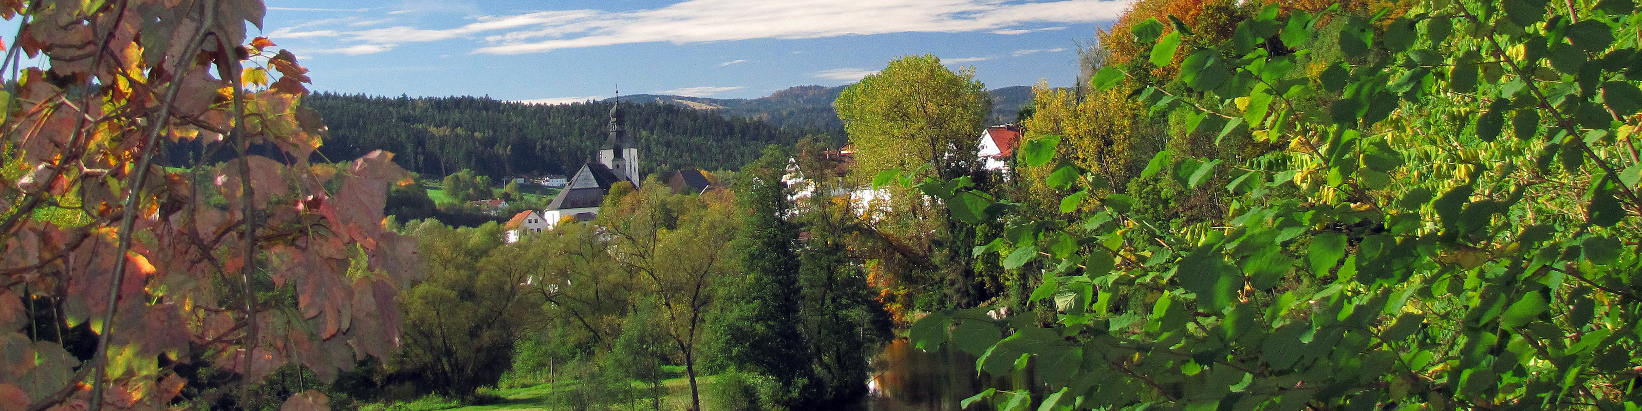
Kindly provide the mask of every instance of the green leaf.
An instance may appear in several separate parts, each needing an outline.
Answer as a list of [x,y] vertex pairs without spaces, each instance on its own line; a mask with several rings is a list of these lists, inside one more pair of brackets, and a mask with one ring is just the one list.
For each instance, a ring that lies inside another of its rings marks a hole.
[[1092,87],[1097,90],[1107,90],[1117,85],[1124,79],[1125,75],[1123,71],[1115,66],[1108,65],[1103,67],[1095,74],[1091,80]]
[[1581,249],[1586,259],[1590,260],[1592,263],[1600,265],[1609,265],[1619,258],[1622,245],[1619,239],[1610,237],[1590,237],[1581,242]]
[[1570,45],[1564,44],[1557,44],[1549,50],[1546,56],[1550,62],[1553,68],[1565,74],[1577,75],[1580,69],[1587,61],[1587,57],[1584,52]]
[[1320,85],[1326,90],[1330,92],[1337,93],[1343,91],[1350,79],[1350,74],[1349,70],[1339,63],[1334,63],[1324,70],[1319,76]]
[[978,356],[983,354],[995,344],[1003,338],[998,327],[986,321],[980,320],[965,320],[952,329],[951,340],[954,345],[961,350],[972,355]]
[[1372,35],[1372,29],[1367,26],[1367,24],[1359,19],[1353,18],[1339,31],[1337,39],[1340,50],[1347,55],[1363,55],[1369,53],[1369,45]]
[[975,225],[982,224],[991,219],[991,215],[986,210],[996,202],[978,195],[971,190],[956,194],[947,205],[953,216],[966,223]]
[[1418,210],[1425,204],[1431,201],[1433,197],[1433,193],[1428,189],[1423,187],[1419,187],[1411,190],[1402,197],[1398,206],[1408,210]]
[[946,330],[951,326],[951,318],[942,313],[936,312],[928,315],[914,323],[909,332],[908,337],[915,347],[927,352],[937,351],[946,338]]
[[1337,264],[1340,259],[1344,257],[1346,249],[1346,238],[1343,234],[1335,232],[1326,232],[1315,235],[1308,249],[1308,258],[1313,274],[1319,276],[1328,274]]
[[1081,174],[1081,170],[1076,166],[1070,165],[1066,165],[1057,169],[1048,176],[1045,181],[1048,186],[1057,190],[1064,190],[1072,186],[1072,185]]
[[1121,213],[1125,213],[1130,211],[1134,204],[1133,198],[1127,195],[1114,193],[1106,196],[1102,203],[1105,206]]
[[1036,246],[1030,245],[1026,245],[1017,248],[1006,257],[1001,263],[1004,268],[1009,269],[1015,269],[1020,267],[1038,257],[1038,250]]
[[1526,27],[1538,22],[1543,19],[1546,11],[1546,0],[1504,0],[1501,6],[1513,23],[1519,26]]
[[1242,288],[1242,276],[1240,271],[1226,262],[1224,257],[1214,245],[1206,245],[1195,250],[1180,262],[1175,277],[1186,290],[1196,294],[1200,306],[1211,312],[1218,312],[1231,304],[1236,291]]
[[1595,7],[1596,10],[1602,10],[1614,15],[1624,15],[1633,13],[1635,10],[1635,3],[1631,0],[1601,0]]
[[1188,56],[1182,63],[1180,77],[1187,85],[1198,90],[1213,90],[1221,86],[1230,74],[1223,66],[1219,56],[1214,50],[1200,50]]
[[1615,196],[1614,182],[1604,177],[1592,194],[1592,198],[1587,210],[1589,214],[1589,222],[1597,226],[1610,227],[1624,219],[1627,214],[1621,203]]
[[1521,139],[1529,139],[1534,137],[1537,133],[1539,129],[1540,115],[1536,109],[1518,109],[1512,119],[1512,125],[1516,136]]
[[1136,38],[1137,43],[1142,44],[1151,43],[1163,34],[1164,25],[1155,18],[1148,18],[1148,19],[1132,27],[1131,32]]
[[1038,167],[1046,164],[1054,158],[1056,149],[1062,139],[1060,135],[1050,135],[1028,141],[1021,146],[1021,157],[1023,162],[1029,166],[1034,167]]
[[1621,117],[1627,117],[1642,109],[1642,90],[1629,82],[1610,81],[1604,84],[1602,88],[1602,97],[1606,105]]
[[1291,323],[1275,329],[1261,344],[1261,357],[1276,370],[1286,370],[1293,366],[1300,356],[1301,350],[1305,345],[1301,342],[1300,337],[1310,328],[1302,323]]
[[872,183],[872,187],[876,189],[887,186],[896,180],[901,172],[901,170],[895,169],[888,169],[880,172],[875,176]]
[[1215,166],[1219,164],[1222,160],[1212,160],[1214,161],[1205,162],[1200,165],[1196,169],[1187,180],[1188,186],[1192,188],[1196,188],[1212,176]]
[[1574,46],[1586,51],[1599,52],[1608,48],[1615,40],[1611,28],[1608,24],[1596,19],[1587,19],[1566,27],[1563,32]]
[[1412,46],[1417,38],[1417,28],[1415,25],[1416,21],[1402,18],[1398,18],[1387,25],[1383,38],[1383,42],[1388,49],[1393,52],[1401,52],[1406,50]]
[[1430,41],[1431,46],[1445,46],[1447,41],[1453,30],[1453,22],[1451,18],[1440,15],[1426,20],[1426,33],[1425,38]]
[[[1063,387],[1062,389],[1046,397],[1040,405],[1037,411],[1055,411],[1059,409],[1061,402],[1071,387]],[[1074,367],[1059,366],[1057,367],[1038,367],[1041,369],[1071,369]],[[1063,363],[1055,363],[1058,364],[1065,364]]]
[[989,388],[973,396],[967,398],[960,401],[960,409],[968,409],[972,404],[989,399],[992,396],[998,391],[994,388]]
[[1297,47],[1307,42],[1313,35],[1312,30],[1310,28],[1312,18],[1305,10],[1295,9],[1290,12],[1290,16],[1286,25],[1281,32],[1280,39],[1284,45],[1291,47]]
[[1404,163],[1399,152],[1394,149],[1384,140],[1377,140],[1368,144],[1365,148],[1363,158],[1363,162],[1365,166],[1372,170],[1380,172],[1389,172],[1399,167]]
[[1417,331],[1424,322],[1425,316],[1421,314],[1408,313],[1403,315],[1396,320],[1395,324],[1389,327],[1381,334],[1381,338],[1386,341],[1400,341],[1404,340]]
[[1621,183],[1626,187],[1637,188],[1638,184],[1642,182],[1642,164],[1634,164],[1622,171],[1620,173],[1618,177]]
[[1149,162],[1147,166],[1140,175],[1141,179],[1149,178],[1159,172],[1169,167],[1173,164],[1172,155],[1169,150],[1164,150],[1157,153]]
[[1475,90],[1478,83],[1479,75],[1479,66],[1473,63],[1464,61],[1460,61],[1453,65],[1450,69],[1448,74],[1450,90],[1461,93],[1470,93]]
[[1240,117],[1234,117],[1223,127],[1216,139],[1216,143],[1217,145],[1228,135],[1236,131],[1240,127],[1244,125],[1244,120]]
[[1150,52],[1149,60],[1153,65],[1161,67],[1169,65],[1172,61],[1179,48],[1181,41],[1181,33],[1176,31],[1164,36],[1154,44]]
[[1504,116],[1505,104],[1501,104],[1505,99],[1498,99],[1488,111],[1478,118],[1475,130],[1477,137],[1485,141],[1494,141],[1502,131],[1504,120]]
[[1061,213],[1071,213],[1077,210],[1082,203],[1088,196],[1088,191],[1080,191],[1065,197],[1060,201],[1059,209]]
[[1546,298],[1539,292],[1528,292],[1506,309],[1501,318],[1501,326],[1508,329],[1513,329],[1529,322],[1548,309]]

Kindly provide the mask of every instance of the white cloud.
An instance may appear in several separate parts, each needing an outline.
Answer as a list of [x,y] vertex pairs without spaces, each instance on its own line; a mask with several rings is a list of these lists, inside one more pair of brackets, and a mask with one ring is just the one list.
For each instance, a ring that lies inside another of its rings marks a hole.
[[669,90],[660,92],[659,94],[675,95],[691,97],[704,97],[728,91],[736,90],[746,88],[741,86],[734,86],[730,87],[691,87]]
[[995,58],[994,56],[988,56],[984,57],[971,57],[959,58],[941,59],[942,63],[950,64],[963,63],[975,62],[982,61],[991,60]]
[[1057,31],[1066,29],[1066,26],[1057,26],[1053,27],[1049,27],[1033,29],[1004,29],[991,31],[995,34],[1006,35],[1016,35],[1044,31]]
[[339,54],[356,55],[371,54],[389,51],[395,48],[395,45],[373,44],[362,44],[351,46],[332,49],[312,50],[307,53],[324,54]]
[[719,67],[724,67],[732,65],[746,62],[748,60],[742,59],[737,59],[739,60],[735,60],[726,62],[719,64]]
[[778,3],[765,0],[686,0],[661,8],[619,12],[596,10],[552,10],[509,15],[479,15],[474,5],[430,0],[408,0],[386,15],[441,13],[445,15],[467,15],[468,23],[454,27],[393,26],[364,29],[358,28],[388,22],[383,20],[316,21],[275,31],[285,38],[332,37],[358,45],[336,50],[385,50],[406,43],[467,39],[475,43],[474,53],[489,54],[538,53],[561,49],[658,42],[689,43],[759,39],[798,39],[917,32],[989,32],[1011,34],[1062,29],[1066,27],[1025,28],[1056,23],[1084,23],[1114,20],[1133,0],[880,0],[866,3],[855,0],[792,0]]
[[580,103],[588,101],[595,101],[604,99],[604,96],[583,96],[581,97],[564,97],[518,100],[518,102],[526,104],[553,105]]
[[[1037,23],[1081,23],[1113,20],[1128,7],[1130,0],[1067,0],[1027,3],[986,0],[890,0],[867,2],[852,0],[796,0],[784,2],[761,0],[689,0],[661,8],[617,13],[586,10],[548,13],[577,13],[573,18],[535,23],[528,28],[485,37],[494,44],[478,48],[475,52],[489,54],[510,54],[543,52],[560,49],[652,42],[690,43],[768,38],[795,39],[914,32],[960,32],[1014,30],[1021,25]],[[532,16],[538,12],[514,17]]]
[[351,9],[318,8],[302,8],[280,7],[268,7],[265,9],[272,11],[314,11],[337,12],[365,12],[370,10],[369,8]]
[[301,38],[324,37],[336,37],[341,35],[341,32],[334,30],[321,30],[299,31],[288,28],[281,28],[267,34],[268,37],[274,39],[290,39]]
[[852,82],[857,81],[869,75],[876,74],[877,70],[871,70],[856,68],[842,68],[822,71],[810,74],[814,77],[832,80],[847,81]]
[[1031,49],[1017,50],[1011,53],[1012,56],[1019,57],[1032,54],[1043,53],[1048,53],[1063,52],[1067,50],[1066,48],[1055,48],[1051,49]]

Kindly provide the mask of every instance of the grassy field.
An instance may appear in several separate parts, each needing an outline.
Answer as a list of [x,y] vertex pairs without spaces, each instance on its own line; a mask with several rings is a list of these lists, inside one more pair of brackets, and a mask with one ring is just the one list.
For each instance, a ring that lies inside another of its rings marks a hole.
[[[364,410],[425,411],[442,410],[470,411],[493,410],[504,410],[525,411],[565,409],[564,398],[570,390],[574,390],[577,383],[573,381],[562,382],[507,389],[481,389],[480,394],[501,397],[497,401],[484,405],[462,406],[454,401],[436,397],[427,397],[416,401],[391,405],[373,404],[360,408]],[[663,386],[667,391],[667,395],[663,397],[660,410],[678,410],[688,408],[690,401],[689,381],[685,378],[675,378],[663,381]],[[715,379],[714,376],[697,377],[704,396]],[[654,409],[652,403],[646,398],[630,404],[630,409]],[[649,388],[636,383],[634,388]]]
[[[553,196],[557,194],[558,189],[535,186],[521,187],[521,195],[528,201],[545,203],[551,200]],[[428,196],[437,204],[453,202],[455,200],[446,195],[442,189],[438,188],[425,186]]]

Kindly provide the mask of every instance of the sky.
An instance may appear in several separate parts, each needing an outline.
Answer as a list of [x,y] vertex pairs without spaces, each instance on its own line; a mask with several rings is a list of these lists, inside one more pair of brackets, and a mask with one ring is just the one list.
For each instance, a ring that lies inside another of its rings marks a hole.
[[934,54],[951,68],[975,67],[977,79],[993,88],[1048,82],[1051,86],[1070,86],[1077,76],[1076,48],[1094,40],[1097,27],[1107,27],[1128,6],[1129,0],[572,0],[546,1],[378,0],[270,0],[262,29],[249,28],[297,55],[313,80],[312,90],[388,96],[488,96],[494,99],[554,104],[607,98],[619,94],[668,94],[720,98],[757,98],[797,85],[839,86],[852,83],[904,55]]

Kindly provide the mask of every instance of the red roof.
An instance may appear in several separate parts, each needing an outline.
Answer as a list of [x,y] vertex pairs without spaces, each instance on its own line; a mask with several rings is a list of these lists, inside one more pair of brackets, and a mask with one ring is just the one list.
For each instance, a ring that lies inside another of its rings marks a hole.
[[1019,129],[1014,126],[994,126],[987,128],[986,135],[991,138],[1000,151],[999,157],[1013,157],[1013,151],[1018,145],[1021,135]]
[[522,226],[526,219],[534,211],[528,210],[519,213],[512,217],[504,226],[505,229],[516,229]]

